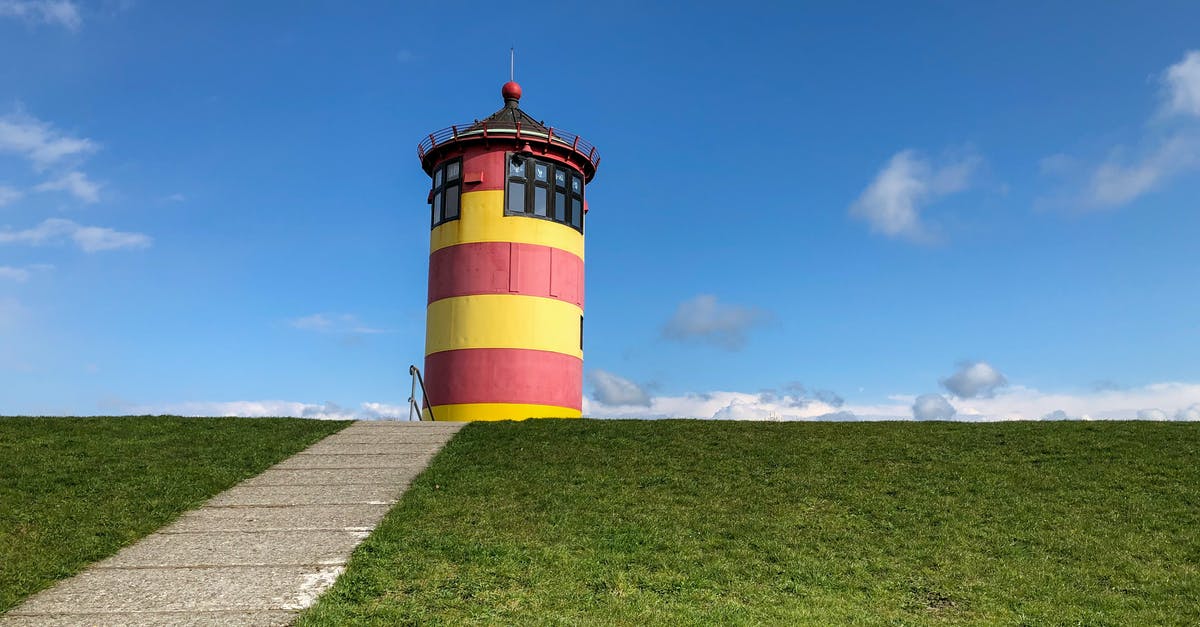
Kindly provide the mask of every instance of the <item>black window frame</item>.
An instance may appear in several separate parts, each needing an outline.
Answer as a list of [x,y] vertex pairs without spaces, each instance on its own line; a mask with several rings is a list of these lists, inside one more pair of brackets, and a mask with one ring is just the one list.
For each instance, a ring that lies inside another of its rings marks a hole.
[[[585,214],[583,210],[586,184],[582,173],[576,169],[560,162],[538,159],[528,153],[506,153],[505,166],[505,182],[504,215],[527,217],[552,221],[576,230],[582,234],[584,229]],[[514,211],[510,205],[510,189],[515,184],[524,186],[521,211]],[[545,189],[545,216],[535,213],[537,189]],[[547,170],[546,181],[539,181],[536,176],[537,166],[545,166]],[[512,166],[518,162],[524,165],[523,175],[512,175]],[[556,176],[561,171],[564,175],[564,186],[558,186]],[[577,194],[572,188],[572,180],[578,180],[580,190]],[[576,200],[579,205],[576,212],[571,211]],[[558,206],[561,193],[563,206]],[[578,217],[577,224],[574,218],[577,212]]]
[[[431,216],[431,228],[459,219],[461,215],[461,205],[463,178],[462,158],[448,160],[438,165],[434,170],[431,176],[432,187],[429,196],[429,200]],[[452,187],[456,191],[453,217],[447,217],[446,204],[447,193]],[[455,179],[448,179],[449,166],[457,163],[457,173]],[[440,219],[436,212],[440,205],[441,212]]]

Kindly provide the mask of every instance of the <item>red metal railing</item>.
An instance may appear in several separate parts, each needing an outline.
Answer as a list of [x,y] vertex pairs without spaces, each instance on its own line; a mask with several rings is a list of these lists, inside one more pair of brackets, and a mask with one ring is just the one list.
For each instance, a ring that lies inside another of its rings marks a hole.
[[504,125],[489,128],[486,122],[477,122],[455,125],[430,133],[418,145],[418,156],[423,159],[430,150],[447,142],[468,138],[514,137],[545,141],[566,147],[587,158],[594,166],[598,166],[600,159],[599,153],[595,146],[576,134],[551,127],[548,132],[525,130],[518,126]]

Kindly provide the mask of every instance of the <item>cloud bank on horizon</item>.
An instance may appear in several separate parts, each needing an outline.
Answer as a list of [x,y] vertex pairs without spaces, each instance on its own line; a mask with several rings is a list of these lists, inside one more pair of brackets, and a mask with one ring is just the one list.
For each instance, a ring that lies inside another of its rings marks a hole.
[[[1200,421],[1200,384],[1162,383],[1117,391],[1111,390],[1076,393],[1050,393],[1016,385],[988,400],[968,402],[931,393],[917,396],[893,395],[890,403],[868,405],[851,403],[838,404],[816,398],[800,407],[780,399],[766,399],[759,393],[719,391],[672,396],[614,399],[626,404],[608,405],[591,396],[584,399],[584,416],[602,419],[654,419],[683,418],[750,421],[792,421],[949,420],[975,422],[1026,420],[1117,420]],[[190,416],[289,417],[340,420],[408,420],[408,407],[396,403],[362,402],[356,409],[331,402],[318,403],[278,400],[249,401],[204,401],[141,405],[128,404],[112,406],[104,414],[166,414]],[[638,386],[627,381],[616,386],[628,390]],[[606,373],[607,386],[617,376]]]
[[[807,420],[946,420],[973,421],[1038,420],[1168,420],[1193,421],[1200,418],[1200,383],[1166,382],[1125,389],[1106,386],[1082,392],[1054,393],[1020,385],[1010,385],[1003,374],[987,362],[961,362],[953,373],[940,381],[951,393],[947,396],[935,393],[889,395],[889,403],[865,404],[849,402],[828,391],[805,396],[799,383],[788,384],[793,390],[800,389],[800,394],[756,393],[718,391],[672,396],[648,396],[635,404],[622,402],[598,391],[584,402],[584,415],[605,418],[689,418],[798,421]],[[642,389],[638,384],[606,371],[604,379],[618,381],[621,388]]]
[[[1020,385],[1010,385],[1004,375],[989,363],[965,361],[939,383],[950,392],[949,397],[937,393],[890,395],[888,403],[868,404],[851,403],[830,390],[810,390],[798,381],[755,393],[725,391],[655,396],[648,387],[605,370],[591,370],[586,377],[592,393],[584,398],[584,417],[604,419],[657,419],[680,418],[750,421],[951,421],[982,422],[1028,420],[1113,420],[1200,421],[1200,383],[1165,382],[1125,389],[1106,384],[1079,393],[1051,393]],[[319,403],[277,400],[251,401],[203,401],[149,405],[120,404],[108,409],[123,414],[168,414],[194,416],[289,417],[340,420],[408,420],[408,405],[367,401],[352,409],[330,401]]]

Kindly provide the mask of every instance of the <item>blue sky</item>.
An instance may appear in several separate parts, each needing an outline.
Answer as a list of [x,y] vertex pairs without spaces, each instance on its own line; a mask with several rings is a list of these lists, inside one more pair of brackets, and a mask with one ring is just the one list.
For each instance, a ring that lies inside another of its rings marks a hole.
[[533,24],[526,10],[507,15],[492,4],[304,3],[179,3],[0,0],[0,414],[214,413],[369,417],[404,412],[408,365],[422,360],[428,242],[427,179],[418,166],[414,145],[428,132],[497,110],[512,45],[526,112],[592,140],[604,157],[589,195],[585,412],[598,416],[665,415],[736,418],[960,418],[1123,417],[1200,419],[1200,39],[1195,3],[1114,6],[1059,3],[825,7],[558,3]]

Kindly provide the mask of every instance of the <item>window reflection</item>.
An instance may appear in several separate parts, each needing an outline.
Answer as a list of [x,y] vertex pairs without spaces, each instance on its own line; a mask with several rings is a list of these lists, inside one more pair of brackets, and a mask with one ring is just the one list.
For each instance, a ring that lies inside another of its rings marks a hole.
[[534,192],[534,202],[533,213],[538,216],[545,217],[547,216],[548,205],[547,198],[547,190],[542,187],[535,187]]
[[510,182],[508,186],[508,213],[525,213],[525,188],[526,186],[524,182]]

